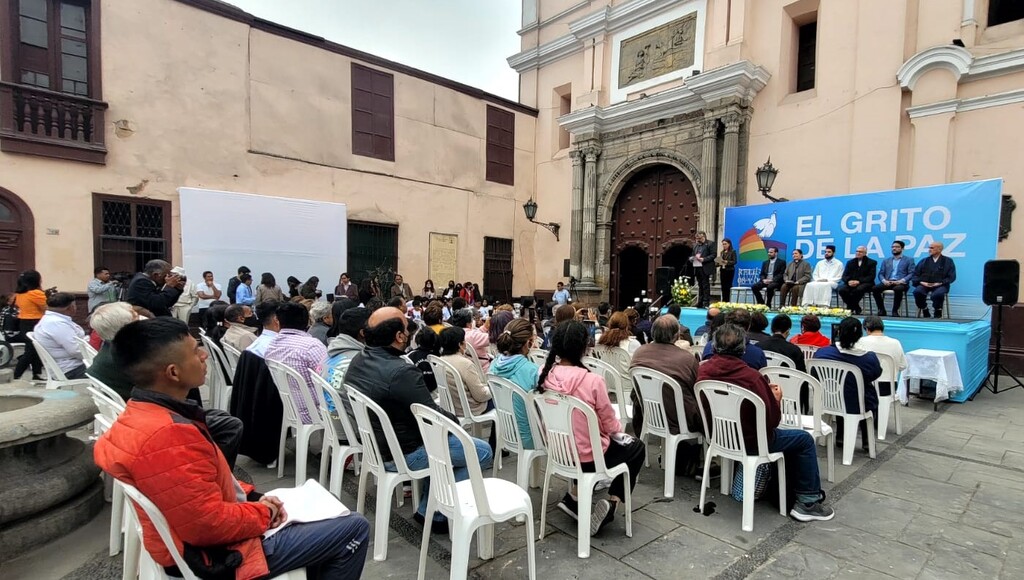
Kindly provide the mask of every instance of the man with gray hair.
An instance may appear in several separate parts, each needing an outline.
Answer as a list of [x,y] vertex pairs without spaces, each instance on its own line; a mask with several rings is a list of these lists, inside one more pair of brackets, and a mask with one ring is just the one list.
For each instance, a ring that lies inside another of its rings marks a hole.
[[[795,502],[789,515],[799,521],[831,520],[834,516],[834,510],[823,505],[824,494],[821,487],[814,437],[802,429],[780,429],[781,414],[780,401],[783,393],[778,385],[770,384],[766,377],[746,364],[741,358],[747,346],[745,331],[735,324],[727,323],[716,331],[713,340],[715,356],[698,366],[697,381],[719,381],[748,390],[758,397],[763,404],[768,449],[758,449],[755,408],[750,404],[742,404],[740,418],[746,450],[751,454],[767,454],[771,452],[781,452],[785,455],[787,482],[791,482]],[[711,411],[706,399],[701,402],[707,417],[711,418]]]
[[171,267],[169,263],[163,260],[152,260],[146,263],[144,271],[136,274],[129,285],[126,299],[129,304],[145,308],[158,317],[165,316],[171,316],[171,309],[183,291],[184,281],[178,274],[171,272]]
[[331,303],[324,301],[317,301],[312,304],[309,311],[311,325],[308,332],[313,337],[319,340],[327,347],[328,342],[328,332],[333,324],[332,307]]
[[[652,328],[652,341],[639,347],[632,357],[631,368],[646,368],[663,373],[674,379],[681,388],[683,404],[683,418],[689,430],[700,432],[703,427],[693,388],[697,376],[698,364],[695,356],[688,351],[674,345],[680,334],[680,326],[677,318],[670,314],[659,316],[654,322]],[[663,385],[662,396],[668,421],[670,432],[674,434],[680,433],[680,423],[673,390],[669,385]],[[687,467],[693,467],[699,451],[699,445],[692,449],[680,447],[677,469],[682,473],[688,473]],[[643,424],[643,409],[638,390],[634,388],[631,394],[634,412],[633,425],[634,432],[640,434]]]
[[86,368],[76,340],[85,337],[84,330],[72,320],[77,311],[74,295],[64,292],[57,292],[47,296],[47,310],[33,331],[37,347],[44,349],[54,360],[68,379],[80,379],[85,377]]
[[239,351],[243,351],[256,340],[256,329],[246,325],[245,323],[247,307],[237,303],[227,307],[224,314],[228,327],[220,340],[221,344],[226,344],[234,348]]
[[873,288],[877,272],[877,262],[871,258],[867,256],[866,246],[857,246],[855,257],[847,262],[842,278],[843,283],[838,290],[838,294],[854,315],[860,315],[862,311],[860,303],[865,295],[870,293]]
[[130,397],[132,383],[125,373],[115,364],[112,349],[111,343],[119,330],[133,321],[138,319],[138,315],[127,302],[116,302],[99,306],[93,313],[89,320],[90,327],[98,333],[103,343],[87,372],[91,376],[117,392],[126,402]]

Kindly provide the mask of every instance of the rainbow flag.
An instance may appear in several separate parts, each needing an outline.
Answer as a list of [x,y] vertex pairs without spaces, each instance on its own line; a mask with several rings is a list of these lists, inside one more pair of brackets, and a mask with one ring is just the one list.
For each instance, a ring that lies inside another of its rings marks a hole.
[[739,248],[739,261],[761,262],[768,259],[767,250],[765,244],[759,236],[755,228],[751,228],[744,233],[740,239]]

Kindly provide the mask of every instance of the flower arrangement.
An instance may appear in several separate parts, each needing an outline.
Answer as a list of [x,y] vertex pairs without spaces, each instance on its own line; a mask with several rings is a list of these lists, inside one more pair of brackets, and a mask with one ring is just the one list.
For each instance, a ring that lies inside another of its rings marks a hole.
[[674,303],[684,307],[692,306],[697,301],[698,295],[698,288],[689,277],[681,276],[672,283],[671,290],[671,296]]
[[816,306],[787,306],[780,309],[781,313],[789,315],[797,315],[801,316],[810,314],[820,317],[825,317],[844,318],[851,315],[851,311],[847,309],[839,308]]
[[753,304],[729,302],[716,302],[711,304],[711,308],[716,308],[725,313],[733,310],[742,309],[748,310],[750,312],[756,312],[767,313],[769,310],[769,306],[762,304]]

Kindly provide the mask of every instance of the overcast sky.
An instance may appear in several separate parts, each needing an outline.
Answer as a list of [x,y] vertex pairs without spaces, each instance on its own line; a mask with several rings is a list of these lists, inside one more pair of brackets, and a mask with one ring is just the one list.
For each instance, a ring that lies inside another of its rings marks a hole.
[[404,64],[461,82],[513,100],[518,100],[518,75],[507,65],[506,58],[519,51],[519,38],[516,33],[521,23],[521,0],[224,0],[254,15]]

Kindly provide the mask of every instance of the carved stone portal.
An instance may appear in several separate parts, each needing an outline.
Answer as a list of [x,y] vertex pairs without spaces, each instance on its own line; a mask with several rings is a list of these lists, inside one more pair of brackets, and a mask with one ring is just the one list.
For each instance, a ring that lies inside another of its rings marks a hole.
[[692,66],[694,61],[697,13],[695,12],[621,42],[618,87],[624,87]]

